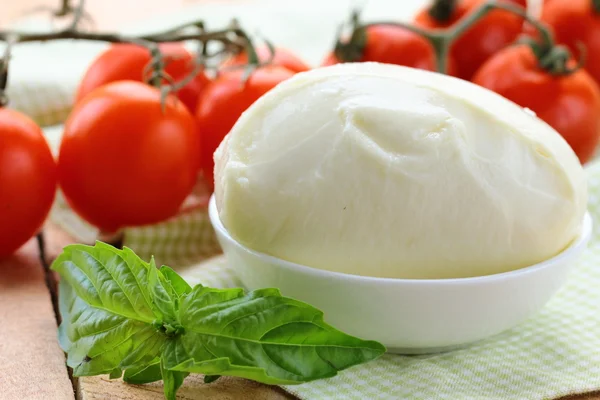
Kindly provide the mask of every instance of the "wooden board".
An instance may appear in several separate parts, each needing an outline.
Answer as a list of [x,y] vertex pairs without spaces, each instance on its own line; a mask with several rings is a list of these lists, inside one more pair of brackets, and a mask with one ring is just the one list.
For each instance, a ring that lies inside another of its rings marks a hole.
[[[287,400],[296,398],[276,387],[272,387],[237,378],[224,377],[211,384],[204,384],[201,375],[190,375],[184,382],[183,386],[178,392],[178,399],[185,400],[203,400],[207,399],[224,400],[250,399],[255,400]],[[80,378],[77,393],[80,400],[164,400],[162,382],[143,385],[129,385],[120,380],[110,380],[106,377],[92,377]]]
[[56,322],[42,267],[39,261],[36,243],[33,239],[16,254],[10,258],[0,261],[0,320],[2,324],[0,331],[0,398],[8,400],[39,399],[53,400],[74,399],[73,388],[68,376],[63,353],[57,344]]
[[[72,384],[65,366],[65,358],[56,341],[56,321],[35,241],[31,241],[13,257],[0,262],[0,319],[2,326],[0,333],[0,399],[13,400],[31,399],[50,400],[163,400],[161,382],[145,385],[129,385],[119,380],[109,380],[107,376],[78,378]],[[272,387],[241,379],[225,377],[211,384],[204,384],[201,375],[192,375],[186,379],[178,394],[178,399],[187,400],[213,399],[220,400],[252,399],[257,400],[287,400],[296,398],[277,387]],[[66,244],[72,243],[72,239],[53,225],[46,228],[46,247],[49,258],[56,256]],[[600,392],[565,397],[560,400],[600,400]],[[490,392],[490,398],[494,398],[494,394]]]

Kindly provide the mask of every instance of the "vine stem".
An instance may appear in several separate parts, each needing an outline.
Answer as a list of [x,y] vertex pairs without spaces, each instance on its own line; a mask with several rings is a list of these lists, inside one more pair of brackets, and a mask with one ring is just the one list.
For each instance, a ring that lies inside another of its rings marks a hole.
[[69,30],[75,31],[81,21],[84,17],[85,13],[85,0],[79,0],[79,4],[78,5],[73,11],[74,13],[72,21],[70,25]]
[[54,12],[54,15],[58,17],[62,17],[66,16],[71,13],[74,9],[71,4],[71,0],[61,0],[61,5],[59,9]]
[[[229,46],[246,49],[250,57],[250,62],[259,59],[249,37],[239,26],[211,32],[207,32],[202,29],[202,22],[197,21],[181,25],[163,32],[141,36],[127,36],[114,33],[95,33],[78,31],[77,26],[84,13],[83,8],[86,1],[82,0],[74,11],[74,19],[67,29],[48,33],[35,33],[4,31],[0,31],[0,39],[6,42],[5,54],[0,63],[0,106],[5,105],[7,101],[4,91],[8,74],[8,63],[12,47],[15,43],[40,42],[55,40],[79,40],[98,41],[112,43],[132,43],[145,47],[151,53],[151,61],[149,65],[152,71],[148,80],[151,85],[161,89],[164,98],[168,92],[179,90],[193,79],[205,65],[198,65],[180,82],[173,83],[171,79],[164,71],[166,64],[157,43],[166,42],[178,42],[192,40],[199,41],[204,49],[209,41],[217,41]],[[200,28],[200,32],[180,34],[179,32],[188,27]],[[206,55],[200,55],[197,60],[204,61]],[[169,84],[165,86],[166,92],[161,88],[166,80]]]
[[205,42],[212,41],[217,41],[236,46],[241,46],[240,42],[229,38],[228,34],[233,33],[240,36],[237,30],[226,29],[212,32],[208,32],[193,34],[181,34],[175,35],[168,32],[147,35],[138,37],[130,36],[126,36],[114,33],[100,33],[84,32],[68,29],[55,32],[45,33],[38,33],[14,32],[0,31],[0,40],[6,41],[13,36],[17,36],[17,43],[34,42],[41,42],[55,40],[66,40],[70,39],[79,40],[99,41],[113,43],[135,43],[144,40],[151,42],[171,42],[193,40],[200,40]]
[[8,81],[9,66],[11,55],[12,49],[14,44],[19,38],[15,35],[11,35],[6,40],[6,46],[4,52],[0,61],[0,107],[5,107],[8,103],[8,98],[6,94],[6,88]]
[[456,6],[456,0],[436,0],[433,4],[428,11],[429,15],[434,19],[441,22],[445,22],[449,21],[453,13]]

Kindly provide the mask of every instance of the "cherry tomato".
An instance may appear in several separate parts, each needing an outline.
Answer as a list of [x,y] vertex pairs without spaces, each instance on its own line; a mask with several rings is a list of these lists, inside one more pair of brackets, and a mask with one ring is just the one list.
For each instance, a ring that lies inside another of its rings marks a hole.
[[[450,52],[457,64],[457,77],[469,80],[481,65],[491,56],[514,41],[522,31],[523,21],[521,17],[506,11],[496,10],[490,12],[476,23],[459,38],[453,44]],[[431,29],[441,29],[449,27],[455,24],[483,4],[486,0],[464,0],[457,3],[448,21],[438,21],[431,16],[428,9],[421,10],[415,17],[415,23],[420,26]]]
[[4,108],[0,108],[0,257],[7,256],[16,250],[36,234],[41,227],[49,212],[55,196],[57,181],[56,164],[40,128],[30,119],[19,112]]
[[208,181],[213,183],[213,154],[220,143],[233,126],[242,113],[260,97],[281,82],[293,76],[295,72],[279,66],[267,66],[258,69],[252,73],[245,83],[242,83],[243,71],[233,71],[222,74],[209,84],[201,94],[196,112],[196,118],[201,136],[201,170]]
[[59,183],[71,207],[84,219],[106,232],[113,232],[122,227],[156,223],[175,215],[195,184],[199,165],[199,139],[194,119],[185,106],[174,95],[168,95],[162,110],[159,90],[143,83],[132,81],[118,81],[98,88],[85,97],[74,109],[66,123],[58,160]]
[[521,45],[506,48],[488,60],[474,76],[473,82],[496,92],[522,106],[530,109],[561,134],[570,145],[583,163],[589,160],[593,154],[600,137],[600,90],[588,73],[581,69],[569,75],[553,76],[538,67],[538,61],[528,46]]
[[553,28],[557,42],[567,45],[574,54],[580,54],[580,49],[576,46],[579,41],[586,49],[586,58],[585,68],[595,80],[598,83],[600,83],[600,10],[596,11],[591,0],[552,0],[545,3],[542,11],[541,20]]
[[[152,61],[149,51],[144,47],[132,44],[114,44],[97,58],[88,69],[78,89],[75,102],[79,102],[89,93],[98,87],[114,81],[125,80],[143,81],[144,69]],[[165,59],[166,64],[165,71],[175,81],[181,80],[193,71],[194,64],[192,55],[180,43],[160,43],[159,47]],[[177,96],[188,108],[191,112],[195,111],[198,96],[204,86],[208,83],[209,79],[204,72],[200,72],[190,83],[177,92]]]
[[[362,62],[376,62],[401,65],[406,66],[433,71],[437,70],[435,54],[431,45],[427,40],[415,33],[395,26],[377,25],[366,28],[366,43],[362,51],[362,57],[357,61]],[[326,58],[322,64],[323,66],[335,64],[341,62],[334,53],[330,53]],[[453,58],[449,56],[447,72],[450,74],[456,74],[456,66]]]
[[[307,64],[292,52],[284,48],[276,48],[272,61],[272,65],[281,66],[295,72],[302,72],[307,71],[311,68]],[[222,65],[223,66],[243,65],[248,63],[248,58],[246,52],[242,52],[224,61]],[[260,62],[267,62],[271,56],[271,52],[267,46],[256,47],[256,51]]]

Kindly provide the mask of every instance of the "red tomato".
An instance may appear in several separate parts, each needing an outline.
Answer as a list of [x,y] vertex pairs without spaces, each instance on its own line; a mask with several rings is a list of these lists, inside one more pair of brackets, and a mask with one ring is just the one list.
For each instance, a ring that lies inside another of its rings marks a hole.
[[260,97],[281,82],[293,76],[294,72],[286,68],[275,66],[267,66],[258,69],[252,73],[246,82],[242,84],[243,71],[234,71],[222,74],[207,86],[200,96],[196,116],[201,137],[201,169],[208,182],[213,182],[213,154],[220,143],[233,126],[242,113]]
[[[276,48],[272,61],[272,65],[282,66],[294,72],[301,72],[308,71],[310,68],[304,61],[287,49],[281,48]],[[224,61],[222,65],[223,66],[243,65],[248,63],[248,58],[246,52],[242,52]],[[269,48],[266,46],[256,47],[256,51],[260,62],[264,63],[270,59],[271,55]]]
[[122,227],[156,223],[175,215],[195,184],[199,165],[199,138],[193,117],[176,97],[169,95],[162,111],[159,90],[136,81],[119,81],[100,87],[91,93],[76,106],[66,123],[58,161],[59,182],[70,205],[84,219],[106,232],[113,232]]
[[545,3],[542,12],[541,20],[548,24],[553,28],[557,42],[566,44],[574,54],[579,54],[580,50],[576,47],[578,42],[585,46],[586,50],[586,59],[585,68],[595,80],[598,83],[600,83],[600,13],[594,9],[593,1],[589,0],[553,0]]
[[[146,48],[132,44],[114,44],[97,58],[88,69],[78,89],[75,102],[79,102],[89,93],[98,87],[114,81],[125,80],[143,81],[144,68],[151,62],[150,53]],[[165,58],[166,65],[165,72],[176,81],[181,80],[193,71],[194,64],[192,55],[180,43],[160,43],[159,47]],[[192,113],[195,109],[198,95],[209,80],[204,72],[200,72],[190,83],[177,92],[177,96],[188,108]]]
[[9,255],[34,236],[41,227],[49,212],[55,196],[57,180],[56,165],[50,150],[40,128],[30,119],[19,112],[0,107],[0,257]]
[[[366,28],[366,36],[367,40],[362,52],[362,57],[357,61],[362,62],[376,62],[394,64],[433,71],[437,70],[436,58],[432,46],[427,40],[415,33],[395,26],[377,25]],[[331,65],[341,62],[333,52],[327,56],[322,65]],[[449,56],[447,72],[450,74],[456,74],[456,66],[453,58]]]
[[600,90],[588,73],[581,69],[569,75],[554,76],[539,68],[538,61],[529,47],[523,45],[509,47],[498,53],[485,63],[473,78],[473,82],[496,92],[522,106],[530,109],[561,134],[570,145],[583,163],[589,160],[593,154],[600,137]]
[[[523,19],[516,15],[506,11],[496,10],[489,13],[464,33],[453,44],[450,52],[457,64],[458,77],[469,80],[477,70],[488,58],[514,41],[522,31]],[[431,16],[427,8],[418,13],[415,19],[416,24],[423,27],[433,29],[443,29],[453,25],[484,3],[486,0],[464,0],[458,2],[449,20],[445,21],[438,21]]]

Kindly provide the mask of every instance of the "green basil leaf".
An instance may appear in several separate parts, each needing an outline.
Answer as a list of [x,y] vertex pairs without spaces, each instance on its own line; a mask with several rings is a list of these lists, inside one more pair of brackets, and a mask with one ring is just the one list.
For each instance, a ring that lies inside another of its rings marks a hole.
[[160,361],[161,360],[157,359],[150,363],[151,364],[131,368],[126,370],[123,376],[123,380],[128,383],[135,384],[144,384],[153,382],[161,380],[162,376],[160,366]]
[[75,306],[74,303],[78,298],[73,291],[72,287],[61,279],[58,284],[59,294],[59,310],[62,321],[58,328],[58,339],[60,347],[66,353],[70,353],[73,345],[67,333],[67,328],[68,324],[64,321],[68,321],[72,320],[71,311]]
[[322,312],[307,304],[281,296],[277,289],[264,289],[245,294],[242,289],[213,289],[198,285],[193,289],[173,270],[164,266],[158,271],[152,259],[150,263],[143,262],[129,249],[118,250],[101,242],[93,246],[74,245],[66,247],[51,267],[62,275],[59,286],[59,308],[63,319],[58,331],[60,345],[67,354],[67,364],[72,367],[75,376],[110,374],[112,378],[122,376],[127,383],[147,383],[163,378],[165,395],[169,399],[175,399],[176,393],[190,371],[205,374],[205,382],[211,382],[223,375],[239,376],[270,384],[293,384],[334,376],[338,371],[373,359],[383,354],[385,348],[377,342],[365,341],[342,333],[324,322]]
[[124,317],[102,309],[92,307],[82,299],[65,279],[61,279],[59,285],[59,303],[61,311],[62,320],[59,330],[59,342],[62,348],[67,354],[67,365],[73,368],[74,376],[85,376],[109,373],[118,368],[126,369],[139,364],[145,364],[157,357],[166,339],[153,325]]
[[179,297],[172,285],[156,267],[153,258],[150,263],[150,270],[148,276],[148,285],[155,309],[159,311],[161,320],[170,323],[176,322],[177,318],[177,312]]
[[174,293],[176,293],[178,297],[180,297],[191,292],[192,288],[188,283],[171,268],[166,266],[161,266],[160,271],[172,288]]
[[111,246],[98,242],[95,246],[75,245],[67,246],[51,267],[61,275],[59,291],[59,306],[63,320],[59,328],[59,342],[67,355],[67,364],[73,368],[75,376],[93,375],[111,372],[118,368],[124,370],[132,367],[146,364],[158,357],[167,337],[160,329],[164,323],[159,319],[162,315],[156,304],[150,285],[150,276],[159,272],[149,264],[142,261],[129,249],[119,250]]
[[156,317],[148,286],[148,274],[151,270],[148,264],[143,262],[129,249],[118,250],[113,247],[98,241],[95,246],[77,245],[71,245],[64,248],[63,252],[55,261],[52,266],[73,288],[79,297],[91,306],[126,318],[148,323],[152,323]]
[[242,289],[214,289],[198,286],[181,300],[179,320],[186,333],[168,339],[163,353],[165,369],[194,372],[209,375],[228,375],[242,377],[269,384],[294,384],[334,376],[341,370],[377,358],[385,352],[385,348],[377,342],[361,340],[338,331],[324,322],[322,312],[308,304],[281,296],[277,289],[264,289],[245,294]]
[[123,371],[119,368],[115,368],[109,375],[109,379],[116,379],[121,378],[122,374],[123,376]]
[[164,363],[164,359],[162,359],[160,364],[160,368],[162,376],[163,382],[163,388],[166,400],[176,400],[176,393],[183,383],[184,379],[190,374],[186,372],[173,371],[166,369]]

